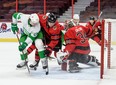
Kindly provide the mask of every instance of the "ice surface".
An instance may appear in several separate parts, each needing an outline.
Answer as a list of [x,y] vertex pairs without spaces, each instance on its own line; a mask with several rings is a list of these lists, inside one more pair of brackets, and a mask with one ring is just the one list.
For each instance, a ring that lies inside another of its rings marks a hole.
[[[113,55],[115,60],[112,59],[112,64],[113,64],[111,69],[105,70],[104,80],[103,78],[101,81],[100,76],[100,67],[94,68],[92,68],[88,69],[89,66],[81,64],[79,65],[84,68],[86,69],[82,69],[81,72],[77,73],[69,73],[65,71],[62,71],[60,66],[55,59],[53,60],[49,60],[49,75],[45,75],[45,73],[42,68],[41,63],[40,63],[38,68],[37,71],[33,71],[32,69],[30,74],[29,75],[27,69],[17,70],[16,69],[16,65],[20,62],[20,58],[19,56],[20,54],[18,50],[18,43],[9,43],[1,42],[0,45],[0,54],[1,52],[0,59],[0,85],[6,85],[10,84],[14,85],[18,84],[19,85],[23,84],[32,85],[36,84],[41,85],[39,84],[46,85],[53,85],[57,84],[64,85],[62,84],[69,85],[116,85],[116,67],[115,58],[116,52],[116,46],[113,46],[114,50],[110,52],[112,52],[112,56],[113,58]],[[100,47],[97,45],[91,45],[92,52],[90,53],[96,56],[100,61]],[[34,51],[33,53],[29,55],[29,65],[34,59]]]

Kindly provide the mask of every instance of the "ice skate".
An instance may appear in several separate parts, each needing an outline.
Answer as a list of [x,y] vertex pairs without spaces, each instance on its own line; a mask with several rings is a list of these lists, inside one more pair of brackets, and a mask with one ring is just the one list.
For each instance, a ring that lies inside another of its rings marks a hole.
[[49,72],[48,65],[48,61],[46,57],[41,59],[43,69],[45,70],[47,76]]
[[26,64],[27,66],[28,61],[23,61],[17,65],[17,69],[26,69]]
[[37,69],[39,63],[39,59],[37,62],[36,60],[33,62],[34,63],[29,65],[30,69],[34,70],[38,70]]
[[58,65],[59,65],[63,64],[57,59],[57,61]]

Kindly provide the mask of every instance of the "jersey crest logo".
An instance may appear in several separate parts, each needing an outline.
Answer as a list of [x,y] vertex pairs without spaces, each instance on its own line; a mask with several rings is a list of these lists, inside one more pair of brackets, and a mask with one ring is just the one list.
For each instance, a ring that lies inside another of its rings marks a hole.
[[42,18],[42,19],[46,19],[47,17],[45,14]]
[[56,30],[57,28],[57,26],[54,26],[53,29]]

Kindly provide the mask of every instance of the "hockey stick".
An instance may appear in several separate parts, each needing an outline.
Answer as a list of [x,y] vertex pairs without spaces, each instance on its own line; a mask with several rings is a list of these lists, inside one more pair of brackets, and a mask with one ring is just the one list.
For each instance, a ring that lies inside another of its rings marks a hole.
[[[47,76],[49,73],[49,68],[48,66],[46,70],[45,68],[46,74]],[[46,50],[46,40],[44,35],[44,40],[45,48]],[[47,58],[47,66],[48,64],[48,56]]]
[[[16,33],[15,31],[16,35],[19,45],[21,45],[20,40],[19,42],[19,37],[17,31]],[[28,70],[29,75],[30,73],[30,72],[27,62],[26,64],[26,59],[24,58],[26,65],[26,66]],[[24,52],[22,51],[23,56],[24,54]]]

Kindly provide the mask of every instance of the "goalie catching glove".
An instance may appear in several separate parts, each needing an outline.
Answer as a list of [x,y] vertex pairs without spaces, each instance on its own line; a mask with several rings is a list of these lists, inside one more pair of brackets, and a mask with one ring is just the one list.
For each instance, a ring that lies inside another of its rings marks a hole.
[[67,58],[68,58],[69,54],[68,52],[64,52],[58,51],[60,52],[56,52],[58,53],[56,54],[58,62],[61,63],[66,62]]

